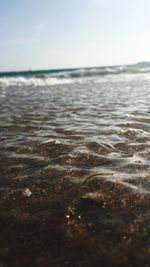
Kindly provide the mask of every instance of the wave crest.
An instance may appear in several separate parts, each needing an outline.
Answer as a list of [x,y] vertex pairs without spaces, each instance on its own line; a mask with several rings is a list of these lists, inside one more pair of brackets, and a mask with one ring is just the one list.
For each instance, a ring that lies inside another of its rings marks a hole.
[[107,75],[112,76],[112,75],[117,76],[121,74],[145,74],[150,72],[150,64],[145,66],[145,65],[136,64],[136,65],[113,66],[109,67],[84,68],[59,70],[50,70],[32,71],[18,72],[14,72],[0,73],[0,87],[17,86],[21,87],[24,86],[49,86],[53,85],[62,84],[72,83],[77,80],[85,78],[103,77]]

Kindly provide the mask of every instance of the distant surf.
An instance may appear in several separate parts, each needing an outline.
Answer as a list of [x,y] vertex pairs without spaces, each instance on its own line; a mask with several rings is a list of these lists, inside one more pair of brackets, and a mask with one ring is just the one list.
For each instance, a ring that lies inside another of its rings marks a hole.
[[150,73],[150,63],[148,62],[141,62],[141,63],[130,65],[109,66],[103,67],[81,68],[64,69],[52,70],[43,70],[11,72],[1,72],[0,75],[0,87],[17,86],[24,86],[22,85],[29,86],[48,86],[58,84],[73,83],[75,79],[76,80],[81,81],[81,79],[86,78],[101,78],[109,75],[110,76],[114,75],[115,77],[121,74],[145,74]]

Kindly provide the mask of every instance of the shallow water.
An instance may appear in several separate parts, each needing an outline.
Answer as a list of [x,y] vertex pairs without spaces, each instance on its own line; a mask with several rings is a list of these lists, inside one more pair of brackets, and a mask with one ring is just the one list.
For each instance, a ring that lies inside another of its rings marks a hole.
[[[150,108],[150,79],[147,73],[125,74],[61,79],[56,83],[42,85],[21,83],[1,84],[0,93],[0,228],[0,261],[2,266],[96,266],[150,266],[150,260]],[[27,188],[31,191],[31,196],[23,194]]]

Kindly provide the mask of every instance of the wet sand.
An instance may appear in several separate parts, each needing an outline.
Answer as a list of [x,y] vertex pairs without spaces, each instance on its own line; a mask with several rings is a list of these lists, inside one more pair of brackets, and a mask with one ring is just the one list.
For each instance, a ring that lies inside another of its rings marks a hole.
[[[73,183],[66,177],[60,176],[59,178],[52,176],[53,182],[49,183],[43,180],[37,184],[33,181],[12,183],[14,188],[17,185],[20,189],[1,189],[0,196],[0,237],[0,260],[3,266],[106,266],[149,266],[150,254],[150,246],[149,242],[150,230],[150,195],[142,192],[134,186],[130,187],[126,184],[120,183],[115,183],[101,176],[93,177],[80,183]],[[31,193],[29,196],[24,194],[27,183]]]

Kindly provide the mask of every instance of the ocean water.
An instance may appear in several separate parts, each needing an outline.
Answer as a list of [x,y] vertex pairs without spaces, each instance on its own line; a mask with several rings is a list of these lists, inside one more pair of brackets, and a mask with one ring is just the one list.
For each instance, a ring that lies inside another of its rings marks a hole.
[[46,267],[51,266],[69,266],[74,267],[95,266],[138,266],[146,267],[150,266],[150,65],[142,63],[137,65],[94,68],[6,73],[0,73],[0,266],[9,266],[13,267],[28,266]]

